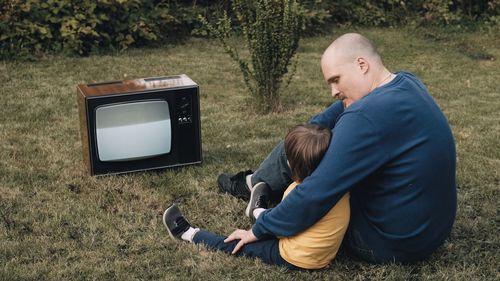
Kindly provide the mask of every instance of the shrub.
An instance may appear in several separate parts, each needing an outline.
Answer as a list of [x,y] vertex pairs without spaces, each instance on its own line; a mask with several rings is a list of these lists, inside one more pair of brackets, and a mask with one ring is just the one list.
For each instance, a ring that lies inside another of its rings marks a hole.
[[[0,0],[0,58],[7,58],[11,56],[21,56],[30,57],[41,55],[46,52],[55,52],[64,51],[81,55],[85,55],[101,49],[123,49],[133,46],[150,45],[156,42],[164,42],[172,36],[177,37],[188,34],[192,25],[181,17],[194,18],[199,12],[198,8],[157,0],[100,0],[96,1],[56,0],[39,1],[31,0]],[[175,15],[172,10],[176,11]]]
[[309,35],[325,33],[328,29],[324,28],[331,22],[332,16],[328,9],[329,5],[329,1],[313,0],[300,0],[299,12],[302,20],[301,31],[302,35]]
[[327,10],[331,17],[331,22],[342,24],[357,24],[371,26],[392,26],[411,23],[419,25],[454,25],[462,23],[477,22],[477,20],[488,20],[498,16],[498,11],[500,4],[500,0],[366,0],[318,0],[316,6]]
[[[231,28],[231,19],[225,14],[214,27],[203,18],[200,19],[207,27],[209,31],[219,39],[225,50],[238,65],[242,73],[244,81],[250,92],[257,102],[258,109],[263,112],[277,111],[281,110],[280,93],[281,86],[287,86],[296,66],[291,62],[298,48],[300,24],[300,11],[298,3],[293,0],[258,0],[252,1],[234,0],[232,4],[234,14],[242,31],[250,56],[249,61],[242,58],[235,47],[231,46],[227,39],[232,35]],[[284,81],[284,76],[288,73],[288,79]],[[289,74],[290,65],[292,69]]]
[[[239,24],[236,12],[231,8],[231,0],[93,0],[43,0],[0,0],[0,59],[22,57],[37,58],[48,52],[64,52],[83,55],[102,50],[119,49],[145,45],[152,46],[181,39],[191,34],[206,36],[207,31],[197,17],[201,13],[207,19],[218,18],[226,11],[228,18]],[[297,13],[302,20],[299,32],[303,35],[315,34],[331,30],[328,26],[332,24],[345,24],[373,26],[395,26],[405,24],[419,25],[466,26],[474,27],[484,22],[496,31],[500,21],[500,0],[306,0],[295,0],[301,4],[297,6]],[[253,6],[254,1],[246,0],[249,6]],[[237,25],[233,27],[241,32],[241,27]]]

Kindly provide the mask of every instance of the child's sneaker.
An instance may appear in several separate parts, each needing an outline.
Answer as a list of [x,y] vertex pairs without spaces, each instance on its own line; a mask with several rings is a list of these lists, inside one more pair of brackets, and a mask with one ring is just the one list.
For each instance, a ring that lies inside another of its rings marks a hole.
[[250,217],[254,222],[256,219],[253,214],[253,211],[258,208],[262,208],[267,209],[268,207],[269,196],[270,190],[268,185],[267,184],[263,182],[258,182],[253,188],[250,195],[250,199],[246,209],[245,212],[246,216]]
[[166,209],[163,215],[163,222],[166,227],[168,231],[170,236],[174,239],[182,240],[181,236],[188,230],[191,226],[187,220],[185,219],[180,210],[174,202],[170,207]]

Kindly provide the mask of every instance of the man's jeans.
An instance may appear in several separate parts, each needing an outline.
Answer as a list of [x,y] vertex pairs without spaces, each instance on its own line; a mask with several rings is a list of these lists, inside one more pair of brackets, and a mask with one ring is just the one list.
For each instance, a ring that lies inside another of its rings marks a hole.
[[[236,254],[238,256],[244,256],[258,258],[268,264],[283,266],[287,268],[296,270],[300,268],[289,263],[280,256],[279,249],[279,241],[276,237],[271,239],[261,240],[244,245]],[[224,243],[225,237],[201,230],[194,235],[193,240],[194,244],[202,244],[214,250],[219,250],[230,254],[233,250],[239,240],[232,241],[228,243]]]
[[275,202],[280,202],[283,194],[286,189],[292,182],[291,174],[284,148],[284,141],[281,141],[271,152],[254,173],[251,178],[252,187],[259,182],[266,182],[272,191],[271,201]]

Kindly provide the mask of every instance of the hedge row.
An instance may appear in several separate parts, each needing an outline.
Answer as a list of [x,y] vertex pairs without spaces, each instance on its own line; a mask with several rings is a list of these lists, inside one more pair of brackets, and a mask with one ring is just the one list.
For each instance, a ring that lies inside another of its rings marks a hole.
[[101,49],[122,49],[132,46],[148,45],[157,42],[163,42],[172,37],[178,37],[187,34],[194,27],[193,22],[197,15],[202,12],[200,8],[170,2],[149,0],[99,0],[95,1],[85,0],[48,0],[44,1],[28,0],[0,0],[0,57],[17,56],[36,56],[48,52],[58,52],[65,51],[82,55]]
[[303,2],[315,3],[315,11],[319,8],[325,10],[334,22],[339,23],[345,23],[374,26],[391,26],[404,24],[425,25],[446,25],[469,24],[480,21],[493,21],[499,24],[500,4],[500,0],[388,0],[345,0],[315,1],[305,1]]
[[[101,50],[123,49],[131,47],[160,44],[171,41],[176,41],[191,35],[208,35],[198,18],[200,14],[214,20],[225,10],[230,12],[231,0],[179,0],[175,1],[157,0],[46,0],[42,1],[32,0],[0,0],[0,59],[20,57],[35,58],[49,52],[64,52],[84,55]],[[500,23],[499,11],[500,7],[500,0],[336,0],[301,0],[302,31],[307,34],[321,32],[328,25],[333,23],[384,26],[391,26],[412,23],[417,25],[428,24],[450,25],[468,23],[479,20]]]

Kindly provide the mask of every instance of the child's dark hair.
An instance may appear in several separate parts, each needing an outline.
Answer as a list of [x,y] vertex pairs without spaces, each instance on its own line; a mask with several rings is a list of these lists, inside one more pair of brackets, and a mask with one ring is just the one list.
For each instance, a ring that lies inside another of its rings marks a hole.
[[285,152],[290,166],[293,180],[299,182],[303,180],[313,172],[319,164],[325,153],[328,148],[331,136],[331,132],[329,129],[323,128],[317,125],[307,124],[309,125],[301,125],[291,128],[286,135],[284,143]]

